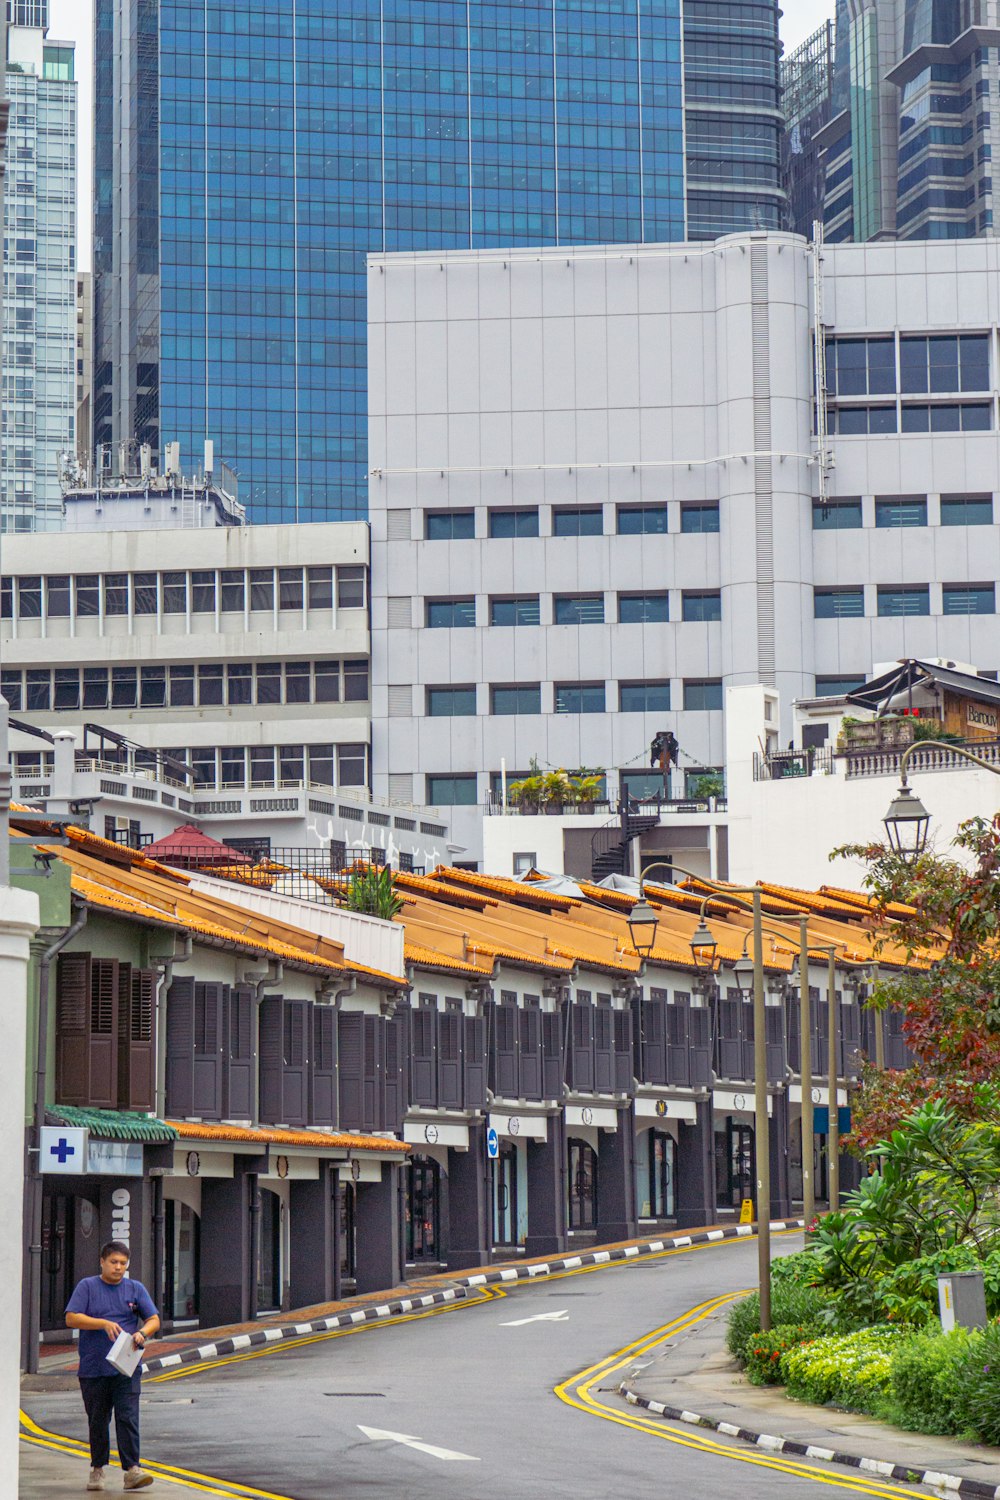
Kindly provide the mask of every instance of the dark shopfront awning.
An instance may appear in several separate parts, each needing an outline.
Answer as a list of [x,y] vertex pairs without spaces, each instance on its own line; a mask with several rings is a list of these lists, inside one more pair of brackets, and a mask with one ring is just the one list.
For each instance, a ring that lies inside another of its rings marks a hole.
[[916,659],[905,659],[899,661],[892,669],[846,695],[846,701],[879,714],[887,712],[894,699],[915,689],[941,687],[961,696],[991,704],[1000,704],[1000,686],[997,682],[949,667]]

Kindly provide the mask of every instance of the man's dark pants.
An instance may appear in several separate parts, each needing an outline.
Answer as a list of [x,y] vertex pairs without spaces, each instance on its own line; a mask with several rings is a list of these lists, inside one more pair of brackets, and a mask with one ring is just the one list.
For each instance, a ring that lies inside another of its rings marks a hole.
[[116,1437],[122,1469],[126,1471],[140,1464],[139,1418],[140,1376],[119,1375],[111,1377],[80,1377],[80,1385],[88,1419],[92,1468],[104,1468],[110,1463],[109,1429],[112,1412],[115,1418]]

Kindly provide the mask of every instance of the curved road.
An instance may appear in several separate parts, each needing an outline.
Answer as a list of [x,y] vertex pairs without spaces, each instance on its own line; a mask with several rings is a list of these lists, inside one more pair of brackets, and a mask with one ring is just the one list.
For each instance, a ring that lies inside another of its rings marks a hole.
[[[739,1491],[740,1500],[797,1500],[806,1495],[914,1496],[927,1491],[865,1479],[849,1470],[771,1457],[744,1445],[640,1416],[613,1392],[626,1371],[645,1356],[640,1342],[711,1297],[752,1285],[756,1269],[756,1242],[735,1241],[493,1289],[482,1300],[347,1333],[314,1337],[145,1381],[143,1457],[220,1478],[276,1500],[333,1500],[404,1496],[409,1500],[608,1500],[617,1496],[717,1497]],[[28,1414],[48,1430],[84,1438],[82,1407],[76,1392],[28,1398]],[[418,1448],[361,1431],[406,1435],[427,1446]],[[799,1248],[798,1236],[780,1241],[782,1250]],[[156,1488],[168,1500],[169,1483]]]

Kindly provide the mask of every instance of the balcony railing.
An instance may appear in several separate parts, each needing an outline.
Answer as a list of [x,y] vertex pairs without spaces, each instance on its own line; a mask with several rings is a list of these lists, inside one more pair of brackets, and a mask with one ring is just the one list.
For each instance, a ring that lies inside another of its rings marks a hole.
[[[818,774],[842,774],[848,779],[898,776],[903,753],[909,747],[902,745],[897,748],[851,749],[835,752],[832,747],[774,752],[765,757],[755,752],[753,760],[754,781],[794,780]],[[908,767],[909,773],[971,769],[968,760],[954,752],[947,741],[930,740],[917,743],[910,756]],[[1000,766],[1000,740],[971,739],[959,742],[961,746],[991,765]]]

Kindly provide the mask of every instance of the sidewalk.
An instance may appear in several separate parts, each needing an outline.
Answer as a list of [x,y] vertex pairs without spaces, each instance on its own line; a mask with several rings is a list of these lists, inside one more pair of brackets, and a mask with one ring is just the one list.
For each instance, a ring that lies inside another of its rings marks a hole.
[[[88,1458],[76,1458],[22,1441],[20,1445],[20,1472],[19,1495],[21,1500],[79,1500],[84,1496],[89,1467]],[[165,1500],[205,1500],[205,1486],[196,1489],[158,1477],[153,1487],[137,1492],[144,1496],[162,1495]],[[122,1478],[120,1469],[113,1468],[106,1471],[106,1494],[122,1494]],[[230,1493],[235,1497],[242,1492],[234,1488]]]
[[[869,1471],[877,1464],[922,1474],[951,1475],[962,1481],[960,1495],[1000,1496],[1000,1449],[986,1448],[947,1437],[932,1437],[905,1432],[865,1416],[808,1406],[788,1399],[780,1388],[751,1386],[724,1347],[728,1310],[725,1306],[668,1345],[660,1355],[626,1373],[622,1390],[639,1399],[637,1404],[668,1407],[665,1420],[679,1420],[673,1413],[683,1411],[686,1419],[708,1418],[711,1425],[725,1424],[723,1434],[733,1436],[738,1428],[747,1441],[761,1435],[790,1440],[795,1446],[785,1451],[803,1451],[805,1446],[829,1450]],[[778,1446],[772,1441],[758,1444],[771,1450]]]

